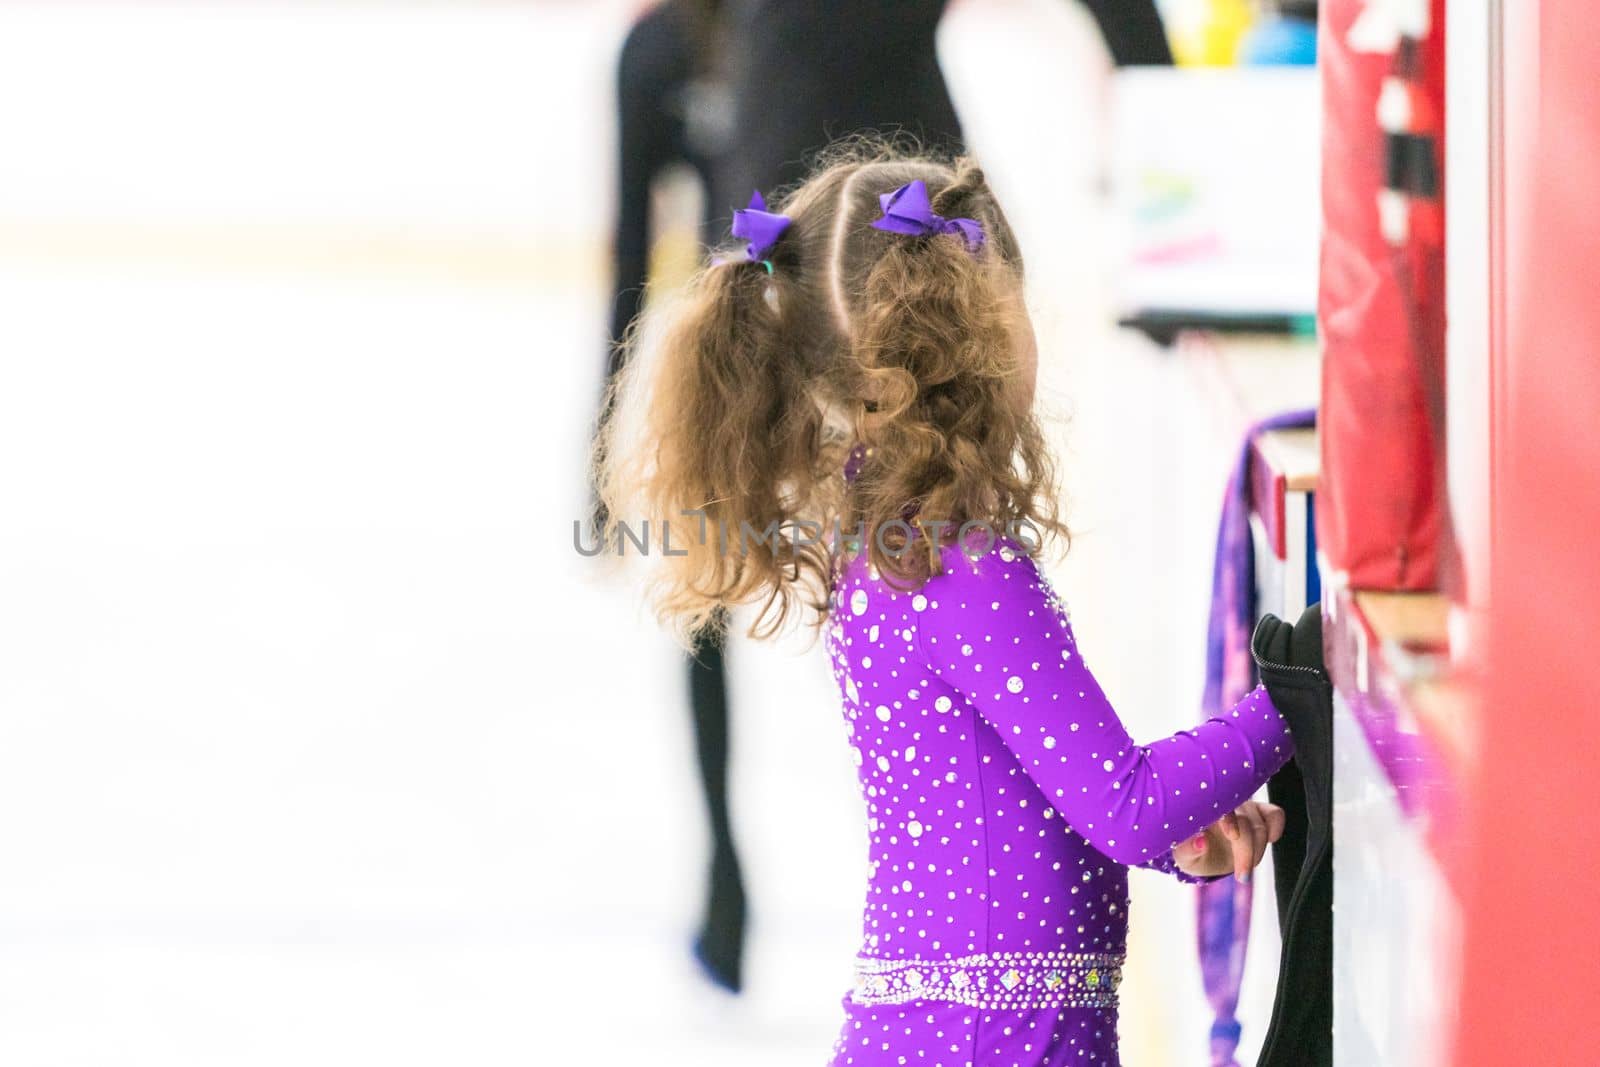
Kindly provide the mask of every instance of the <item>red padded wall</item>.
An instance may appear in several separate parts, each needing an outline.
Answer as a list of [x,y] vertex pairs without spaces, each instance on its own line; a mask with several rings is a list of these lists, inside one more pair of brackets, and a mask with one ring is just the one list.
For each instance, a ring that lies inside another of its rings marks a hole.
[[1432,589],[1438,585],[1438,550],[1444,537],[1443,474],[1443,301],[1442,186],[1433,200],[1411,199],[1406,209],[1408,237],[1397,247],[1382,233],[1378,204],[1385,181],[1385,132],[1378,121],[1379,95],[1386,77],[1397,76],[1406,86],[1412,129],[1431,137],[1442,161],[1443,63],[1443,2],[1435,0],[1431,31],[1422,41],[1387,52],[1356,50],[1350,28],[1372,6],[1368,0],[1323,0],[1318,55],[1324,91],[1323,174],[1322,200],[1324,221],[1318,318],[1324,353],[1320,424],[1323,452],[1317,511],[1318,550],[1357,588]]
[[1490,607],[1490,678],[1482,712],[1481,757],[1470,809],[1474,836],[1465,899],[1463,987],[1455,1061],[1470,1066],[1600,1064],[1600,908],[1595,904],[1596,842],[1600,840],[1600,703],[1595,689],[1593,623],[1600,590],[1600,399],[1600,227],[1595,220],[1600,187],[1600,48],[1592,0],[1520,0],[1502,5],[1510,36],[1531,45],[1527,55],[1508,56],[1506,98],[1531,103],[1506,115],[1504,153],[1520,161],[1517,182],[1506,185],[1505,346],[1492,360],[1494,425]]

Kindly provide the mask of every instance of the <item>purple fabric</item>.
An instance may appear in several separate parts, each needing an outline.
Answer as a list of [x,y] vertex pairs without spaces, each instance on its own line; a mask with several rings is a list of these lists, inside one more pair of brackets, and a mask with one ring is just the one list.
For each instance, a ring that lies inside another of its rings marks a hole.
[[733,237],[748,241],[747,254],[749,261],[764,261],[773,246],[792,221],[787,216],[767,211],[764,199],[759,191],[754,191],[747,208],[734,211],[731,230]]
[[[1127,942],[1127,864],[1170,868],[1170,849],[1252,795],[1292,754],[1287,728],[1261,688],[1196,728],[1142,746],[1131,738],[1080,656],[1065,607],[1022,547],[1002,539],[972,561],[953,545],[942,550],[943,572],[914,592],[893,589],[859,556],[842,565],[834,584],[826,639],[867,811],[869,866],[861,953],[870,969],[891,960],[913,968],[1005,953],[1122,955]],[[831,1063],[836,1067],[886,1067],[903,1063],[949,1067],[1055,1067],[1118,1064],[1115,1004],[1086,1007],[1005,1006],[928,995],[885,1005],[855,994],[845,997],[846,1018]]]
[[[1202,703],[1202,716],[1213,717],[1257,686],[1257,679],[1249,645],[1256,614],[1254,550],[1250,532],[1249,465],[1253,439],[1266,430],[1314,425],[1315,411],[1286,412],[1259,422],[1249,429],[1227,486],[1217,540],[1208,638],[1207,673]],[[1209,1035],[1212,1067],[1233,1067],[1242,1028],[1236,1016],[1248,938],[1254,883],[1241,884],[1230,878],[1201,886],[1197,897],[1198,945],[1204,987],[1214,1018]]]
[[921,180],[915,180],[891,192],[879,195],[882,217],[870,224],[876,229],[909,236],[959,235],[970,253],[981,251],[985,237],[981,224],[974,219],[966,218],[947,219],[933,212],[926,184]]

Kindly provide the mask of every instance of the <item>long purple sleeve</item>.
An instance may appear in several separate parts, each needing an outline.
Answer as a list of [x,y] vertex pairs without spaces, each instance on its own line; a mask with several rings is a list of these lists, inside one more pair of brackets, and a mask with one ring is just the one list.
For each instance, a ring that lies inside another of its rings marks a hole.
[[1208,825],[1250,797],[1293,753],[1287,727],[1262,688],[1251,692],[1233,708],[1195,728],[1142,746],[1132,739],[1079,654],[1065,610],[1030,556],[1004,543],[975,562],[952,548],[945,553],[945,573],[925,584],[915,614],[918,649],[935,675],[960,693],[999,736],[1052,805],[1077,832],[1108,857],[1131,866],[1147,864]]
[[848,559],[834,578],[826,642],[866,814],[868,865],[861,948],[832,1067],[889,1067],[926,1057],[946,1064],[1045,1067],[1116,1063],[1116,1004],[1127,942],[1128,864],[1177,873],[1170,848],[1250,796],[1292,752],[1285,725],[1262,691],[1195,730],[1142,747],[1131,739],[1081,659],[1064,611],[1031,559],[1015,545],[1001,543],[973,565],[954,548],[945,552],[945,572],[913,590],[897,588],[861,555]]

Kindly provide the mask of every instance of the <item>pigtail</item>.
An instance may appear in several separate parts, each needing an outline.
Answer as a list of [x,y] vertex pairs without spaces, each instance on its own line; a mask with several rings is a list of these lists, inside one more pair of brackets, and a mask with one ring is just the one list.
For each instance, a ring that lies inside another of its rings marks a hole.
[[[860,418],[863,438],[884,460],[867,467],[854,493],[857,512],[872,527],[914,515],[912,523],[947,544],[964,521],[983,521],[997,536],[1025,522],[1039,538],[1066,533],[1054,517],[1054,470],[1040,430],[1016,391],[1027,327],[1020,286],[1020,260],[1012,236],[977,166],[963,161],[950,181],[932,193],[929,205],[938,216],[970,218],[983,225],[984,239],[976,249],[951,232],[912,236],[890,233],[872,237],[883,247],[864,275],[851,343],[853,359],[865,381],[864,395],[873,399]],[[912,588],[940,569],[937,551],[907,551],[871,543],[872,563],[898,584]]]
[[792,339],[802,334],[806,295],[794,279],[795,257],[780,241],[762,262],[739,258],[706,267],[654,323],[660,334],[631,340],[644,358],[630,361],[630,373],[619,382],[619,412],[602,436],[599,485],[612,521],[606,544],[637,552],[638,529],[647,520],[658,572],[655,591],[658,613],[687,640],[725,606],[754,603],[760,607],[752,632],[760,636],[781,627],[797,597],[820,609],[827,570],[826,553],[816,538],[796,537],[795,525],[810,504],[820,437],[820,413],[810,400],[804,369],[792,350]]

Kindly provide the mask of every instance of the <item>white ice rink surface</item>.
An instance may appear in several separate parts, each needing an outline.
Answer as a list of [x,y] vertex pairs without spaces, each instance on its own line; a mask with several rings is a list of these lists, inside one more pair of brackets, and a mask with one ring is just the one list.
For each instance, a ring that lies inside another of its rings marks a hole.
[[[821,654],[802,645],[734,647],[735,829],[746,852],[753,912],[748,996],[735,1000],[705,988],[687,960],[703,851],[679,658],[624,587],[609,584],[570,547],[603,338],[605,229],[611,212],[609,78],[626,5],[371,4],[5,4],[0,15],[0,551],[0,1064],[67,1065],[817,1065],[827,1057],[855,943],[865,842],[853,776]],[[1079,540],[1061,574],[1085,647],[1136,735],[1155,737],[1195,718],[1215,510],[1229,449],[1206,432],[1166,358],[1093,325],[1092,136],[1089,103],[1067,106],[1053,162],[1026,154],[982,89],[1002,73],[1094,80],[1098,61],[1075,14],[1003,61],[1004,29],[1040,16],[1034,0],[1006,0],[987,8],[945,57],[975,139],[1013,199],[1033,264],[1047,364],[1042,394],[1058,413]],[[1199,1064],[1205,1045],[1188,892],[1140,873],[1123,1035],[1128,1064]],[[1068,174],[1071,243],[1040,240],[1038,167]]]

